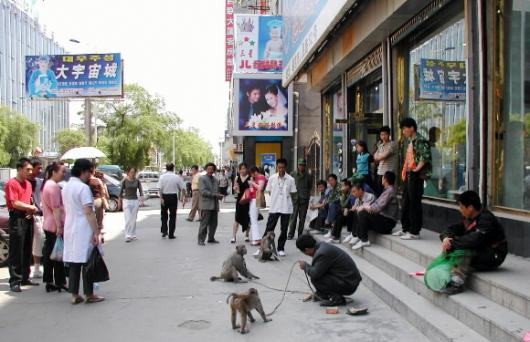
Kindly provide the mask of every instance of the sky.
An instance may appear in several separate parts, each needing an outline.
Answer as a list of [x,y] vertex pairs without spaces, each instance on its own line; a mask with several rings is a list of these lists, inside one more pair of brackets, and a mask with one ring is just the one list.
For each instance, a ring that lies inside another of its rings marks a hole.
[[[124,75],[125,83],[137,83],[147,89],[150,93],[165,97],[167,109],[177,113],[183,120],[183,127],[195,127],[199,129],[201,136],[211,144],[215,153],[218,149],[219,143],[223,138],[226,125],[226,114],[228,103],[228,84],[224,79],[224,1],[220,0],[151,0],[147,1],[131,0],[37,0],[37,8],[39,21],[50,35],[53,31],[54,39],[70,53],[91,53],[120,52],[124,61]],[[79,44],[69,42],[70,38],[78,40]]]

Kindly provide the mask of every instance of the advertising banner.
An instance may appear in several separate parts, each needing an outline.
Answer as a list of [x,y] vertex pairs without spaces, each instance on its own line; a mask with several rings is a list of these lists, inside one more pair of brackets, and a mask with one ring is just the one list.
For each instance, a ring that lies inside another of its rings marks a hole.
[[33,98],[80,97],[100,97],[123,96],[122,63],[120,53],[107,53],[105,54],[48,55],[32,56],[25,56],[26,70],[26,96]]
[[419,67],[419,87],[417,87],[417,99],[422,100],[460,101],[466,101],[466,66],[465,61],[448,61],[433,59],[421,59]]
[[225,81],[231,81],[233,71],[234,53],[234,0],[226,0],[225,13]]
[[262,154],[261,155],[261,166],[264,171],[265,175],[268,177],[273,174],[276,173],[276,153],[264,153]]
[[287,136],[292,135],[292,110],[290,100],[292,97],[292,87],[286,88],[282,86],[280,77],[272,74],[234,74],[234,128],[233,135],[240,136]]
[[244,15],[237,15],[235,20],[236,22],[236,32],[235,71],[239,73],[248,73],[271,72],[281,73],[283,60],[284,39],[283,38],[284,30],[282,17],[274,16]]
[[282,12],[285,25],[285,31],[283,69],[283,84],[286,85],[293,79],[304,64],[318,47],[332,27],[342,15],[343,11],[353,4],[355,0],[284,0],[282,3]]

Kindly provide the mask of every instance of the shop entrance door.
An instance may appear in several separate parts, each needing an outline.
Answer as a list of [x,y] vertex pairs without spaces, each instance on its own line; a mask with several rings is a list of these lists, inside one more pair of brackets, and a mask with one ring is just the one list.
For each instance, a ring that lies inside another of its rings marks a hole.
[[320,172],[321,152],[320,144],[320,140],[318,136],[314,136],[311,140],[307,152],[307,163],[308,171],[312,176],[313,185],[312,188],[314,193],[316,193],[316,185],[317,181],[321,178]]

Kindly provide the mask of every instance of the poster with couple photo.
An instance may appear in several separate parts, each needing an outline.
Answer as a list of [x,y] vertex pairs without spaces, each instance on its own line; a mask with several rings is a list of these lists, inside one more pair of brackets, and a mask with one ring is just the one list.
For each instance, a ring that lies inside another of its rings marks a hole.
[[245,136],[287,136],[292,135],[292,109],[290,103],[292,96],[292,85],[288,88],[284,88],[281,83],[281,79],[277,76],[268,74],[238,75],[234,75],[234,135]]

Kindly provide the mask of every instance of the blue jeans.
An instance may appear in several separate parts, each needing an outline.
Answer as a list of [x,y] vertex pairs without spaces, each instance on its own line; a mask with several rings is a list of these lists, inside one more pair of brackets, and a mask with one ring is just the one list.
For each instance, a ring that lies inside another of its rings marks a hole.
[[328,224],[334,224],[337,218],[341,211],[341,207],[339,202],[333,202],[329,204],[328,212],[326,220],[327,225]]

